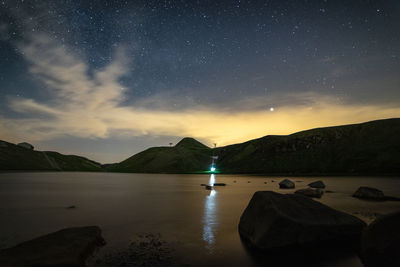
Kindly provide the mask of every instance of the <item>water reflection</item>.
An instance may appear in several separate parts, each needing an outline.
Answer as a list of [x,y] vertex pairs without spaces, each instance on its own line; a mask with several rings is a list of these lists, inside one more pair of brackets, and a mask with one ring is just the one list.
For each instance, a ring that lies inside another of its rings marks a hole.
[[215,180],[215,174],[211,174],[210,177],[209,181],[209,185],[214,186]]
[[[217,193],[214,189],[210,190],[210,194],[206,196],[205,203],[203,221],[203,240],[207,243],[206,248],[211,252],[213,251],[215,240],[215,230],[218,224],[216,211],[217,205],[216,199]],[[215,174],[211,174],[209,181],[209,185],[213,186],[215,182]]]

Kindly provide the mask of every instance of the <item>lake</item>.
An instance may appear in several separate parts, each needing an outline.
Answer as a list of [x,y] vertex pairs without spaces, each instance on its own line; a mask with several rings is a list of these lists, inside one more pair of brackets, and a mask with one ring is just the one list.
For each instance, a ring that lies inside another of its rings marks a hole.
[[[226,183],[227,187],[217,187],[211,191],[205,190],[200,184],[209,183],[210,175],[172,174],[146,174],[39,172],[32,173],[0,173],[0,248],[5,248],[41,235],[67,227],[91,225],[99,225],[108,244],[100,250],[97,258],[125,249],[131,241],[146,233],[160,234],[162,240],[171,246],[171,254],[177,261],[195,266],[247,266],[260,264],[260,261],[248,253],[240,240],[237,228],[240,217],[255,191],[270,190],[282,193],[295,191],[279,189],[278,183],[283,177],[252,176],[246,175],[217,175],[213,178],[217,182]],[[359,186],[369,186],[378,188],[387,195],[400,197],[400,178],[396,177],[293,177],[289,179],[296,181],[296,189],[306,188],[308,183],[322,179],[331,193],[325,193],[319,201],[331,207],[357,216],[369,223],[375,218],[376,214],[384,214],[400,210],[400,202],[374,202],[361,200],[350,197]],[[323,266],[363,266],[357,256],[338,253],[338,256],[317,258],[310,261],[310,265]],[[65,209],[73,204],[76,209]],[[93,267],[102,263],[92,262]]]

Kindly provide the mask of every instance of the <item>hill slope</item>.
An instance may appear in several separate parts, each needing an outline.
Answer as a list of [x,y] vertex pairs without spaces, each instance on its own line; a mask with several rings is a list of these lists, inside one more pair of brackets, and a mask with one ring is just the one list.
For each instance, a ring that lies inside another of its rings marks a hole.
[[10,143],[0,140],[0,170],[35,170],[58,171],[102,171],[102,167],[101,164],[79,156],[71,155],[64,155],[56,152],[38,151],[32,150]]
[[[277,174],[373,174],[400,174],[400,119],[387,119],[358,124],[313,129],[285,136],[267,136],[239,144],[216,148],[213,152],[218,156],[217,169],[222,173],[254,173]],[[210,166],[210,158],[213,150],[190,138],[185,138],[174,147],[159,147],[151,148],[137,154],[122,162],[110,166],[109,171],[132,172],[139,172],[194,173],[206,171]]]
[[274,173],[297,174],[400,174],[400,119],[387,119],[358,124],[314,129],[300,132],[286,136],[267,136],[239,144],[219,148],[217,153],[220,157],[218,165],[222,172],[250,173]]
[[158,147],[150,148],[131,157],[119,163],[111,165],[107,169],[108,171],[121,172],[137,172],[160,173],[192,173],[201,172],[209,168],[210,158],[213,150],[192,138],[183,138],[178,144],[173,147]]

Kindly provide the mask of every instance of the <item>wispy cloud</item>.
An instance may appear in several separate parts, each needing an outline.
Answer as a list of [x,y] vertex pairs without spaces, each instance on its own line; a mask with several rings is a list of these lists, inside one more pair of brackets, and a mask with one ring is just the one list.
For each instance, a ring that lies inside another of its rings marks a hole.
[[[142,135],[191,136],[217,142],[221,145],[237,142],[270,134],[286,134],[309,128],[365,121],[375,119],[400,116],[400,107],[365,105],[349,105],[330,96],[317,94],[312,92],[282,96],[271,96],[268,100],[253,98],[234,103],[232,109],[224,110],[196,105],[179,111],[163,108],[163,100],[167,103],[172,100],[165,97],[156,96],[146,99],[134,106],[123,105],[125,97],[124,88],[119,81],[127,72],[131,63],[127,59],[123,48],[116,49],[112,62],[101,70],[91,71],[84,60],[43,34],[32,36],[28,42],[20,45],[20,49],[30,65],[29,72],[45,85],[49,98],[45,101],[21,98],[9,100],[9,108],[23,115],[20,119],[9,118],[4,115],[0,117],[0,138],[11,140],[45,140],[65,136],[74,136],[84,138],[108,138],[120,135],[138,136]],[[270,106],[275,106],[274,113],[269,110]]]

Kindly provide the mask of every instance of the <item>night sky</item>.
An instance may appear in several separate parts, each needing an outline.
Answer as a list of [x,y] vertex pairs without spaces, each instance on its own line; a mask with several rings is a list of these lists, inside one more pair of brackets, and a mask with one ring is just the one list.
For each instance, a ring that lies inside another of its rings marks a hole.
[[400,116],[400,1],[339,1],[333,0],[309,1],[82,1],[10,0],[0,2],[0,139],[12,142],[28,141],[40,149],[83,155],[104,163],[119,161],[150,146],[174,144],[184,136],[192,136],[208,144],[224,145],[240,142],[270,134],[287,134],[311,128],[360,122]]

